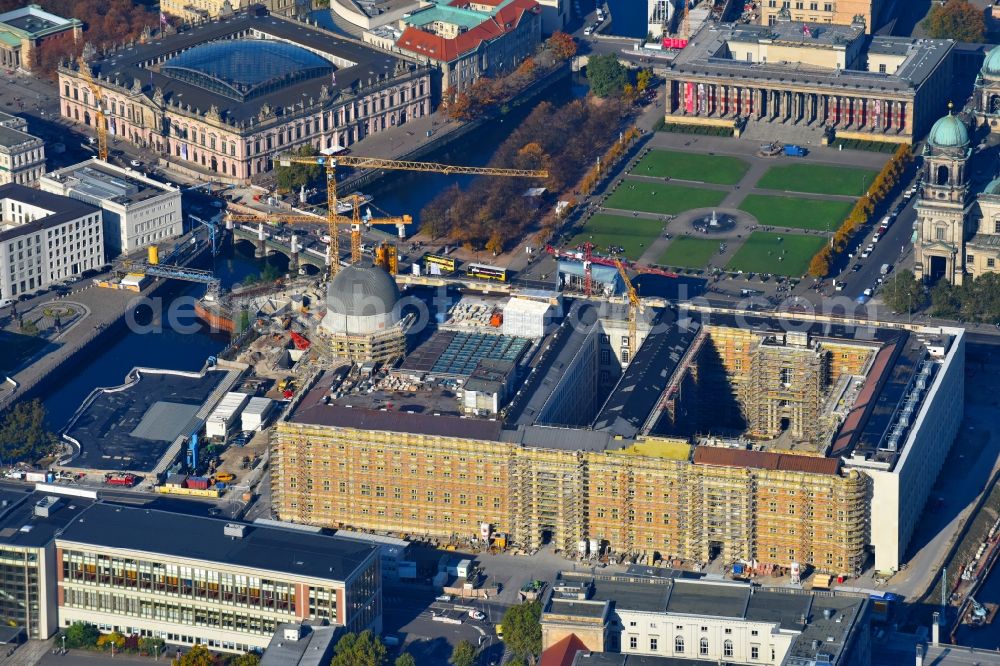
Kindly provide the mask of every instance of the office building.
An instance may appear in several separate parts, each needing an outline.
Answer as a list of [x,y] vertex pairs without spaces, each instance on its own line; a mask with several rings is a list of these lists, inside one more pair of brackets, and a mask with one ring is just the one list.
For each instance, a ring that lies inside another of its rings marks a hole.
[[103,213],[105,248],[105,259],[109,261],[122,254],[127,254],[181,235],[184,231],[180,189],[151,179],[138,172],[93,158],[88,161],[60,169],[42,176],[38,186],[44,191],[77,199],[101,208]]
[[29,186],[34,186],[45,170],[45,158],[44,141],[28,133],[26,121],[18,116],[0,112],[0,185],[11,183]]
[[561,573],[541,616],[543,651],[557,653],[577,652],[577,663],[588,664],[593,656],[598,664],[619,664],[622,656],[652,657],[691,663],[759,664],[793,666],[819,665],[842,666],[870,663],[869,602],[866,595],[761,587],[741,582],[684,578],[682,572],[667,572],[671,575]]
[[377,547],[366,543],[269,526],[236,523],[135,507],[95,504],[85,511],[56,537],[59,596],[59,622],[64,627],[78,621],[97,625],[101,630],[158,637],[173,645],[202,644],[214,650],[237,652],[266,648],[280,626],[308,621],[357,632],[369,629],[381,631],[381,580]]
[[0,299],[15,298],[47,287],[56,282],[75,277],[87,270],[100,267],[104,262],[104,250],[101,209],[71,198],[57,195],[15,184],[0,185]]
[[58,575],[57,551],[54,542],[55,536],[92,504],[97,494],[91,493],[64,494],[62,489],[44,489],[35,492],[6,490],[0,491],[0,615],[7,626],[13,628],[25,638],[45,640],[58,631],[57,579]]

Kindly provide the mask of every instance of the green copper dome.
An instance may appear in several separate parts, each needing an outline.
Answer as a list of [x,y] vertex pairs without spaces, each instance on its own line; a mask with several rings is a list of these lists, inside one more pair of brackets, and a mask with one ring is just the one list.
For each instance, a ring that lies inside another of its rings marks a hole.
[[928,136],[928,141],[933,147],[950,148],[958,148],[967,146],[970,141],[967,129],[962,121],[955,116],[950,111],[947,115],[935,122]]
[[985,76],[1000,77],[1000,47],[995,47],[987,54],[981,69],[981,73]]

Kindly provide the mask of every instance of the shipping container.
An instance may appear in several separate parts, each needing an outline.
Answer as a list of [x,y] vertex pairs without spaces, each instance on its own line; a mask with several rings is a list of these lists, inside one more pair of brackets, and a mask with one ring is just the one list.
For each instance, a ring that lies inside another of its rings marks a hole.
[[246,431],[258,431],[263,428],[267,421],[268,415],[273,405],[272,400],[262,397],[255,397],[250,399],[243,411],[241,417],[241,430]]
[[207,438],[224,438],[232,428],[243,407],[249,398],[247,394],[236,392],[229,392],[221,400],[206,422],[205,433]]
[[205,490],[210,488],[212,484],[210,479],[205,477],[189,477],[186,482],[186,487],[188,488],[200,490]]

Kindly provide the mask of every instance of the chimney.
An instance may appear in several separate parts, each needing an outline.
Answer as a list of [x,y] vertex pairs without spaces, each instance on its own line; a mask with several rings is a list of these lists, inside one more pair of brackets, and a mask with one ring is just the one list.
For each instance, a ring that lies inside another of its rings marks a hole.
[[940,621],[940,612],[933,612],[932,621],[932,643],[935,647],[939,645]]
[[915,654],[915,666],[923,666],[923,647],[921,644],[917,644]]

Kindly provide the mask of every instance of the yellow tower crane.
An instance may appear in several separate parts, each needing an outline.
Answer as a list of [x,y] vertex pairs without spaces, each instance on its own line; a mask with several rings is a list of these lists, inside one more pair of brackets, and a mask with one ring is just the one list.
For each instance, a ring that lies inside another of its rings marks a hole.
[[79,71],[93,94],[96,109],[95,114],[95,121],[98,143],[98,157],[103,161],[107,161],[108,157],[107,132],[105,125],[105,115],[103,107],[103,99],[99,87],[94,80],[89,66],[85,61],[81,55],[78,59]]
[[[482,167],[467,167],[426,162],[396,160],[356,156],[324,156],[304,157],[282,156],[278,160],[279,166],[287,167],[294,163],[316,165],[324,168],[326,174],[328,215],[331,241],[330,248],[334,259],[331,263],[331,278],[338,271],[339,243],[336,232],[337,206],[338,200],[336,170],[337,166],[351,167],[363,169],[405,170],[409,171],[452,174],[486,175],[512,177],[548,177],[548,171],[509,169]],[[360,257],[361,232],[359,206],[360,197],[350,194],[354,202],[354,211],[351,240],[352,248],[352,262],[357,262]],[[366,220],[370,224],[409,224],[413,219],[409,216],[403,216],[403,222],[394,222],[387,219],[375,220]]]
[[614,261],[619,273],[623,280],[628,296],[629,305],[628,316],[628,331],[629,363],[633,359],[637,350],[637,317],[641,302],[624,266],[620,260],[616,259]]

